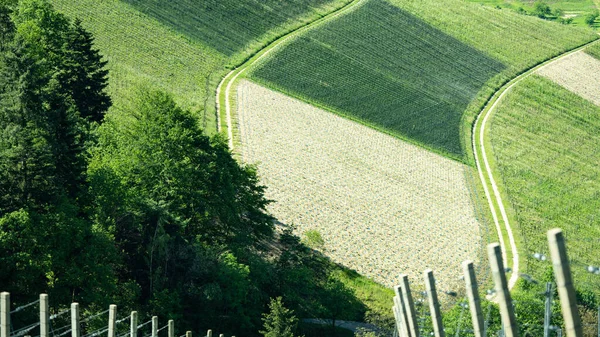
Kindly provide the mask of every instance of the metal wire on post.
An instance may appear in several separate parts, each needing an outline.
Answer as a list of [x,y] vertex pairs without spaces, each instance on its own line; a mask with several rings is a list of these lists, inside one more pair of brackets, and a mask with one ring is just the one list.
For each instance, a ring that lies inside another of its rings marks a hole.
[[18,312],[26,308],[34,305],[38,303],[39,301],[39,299],[34,301],[18,307],[16,308],[12,311],[9,313],[12,314]]

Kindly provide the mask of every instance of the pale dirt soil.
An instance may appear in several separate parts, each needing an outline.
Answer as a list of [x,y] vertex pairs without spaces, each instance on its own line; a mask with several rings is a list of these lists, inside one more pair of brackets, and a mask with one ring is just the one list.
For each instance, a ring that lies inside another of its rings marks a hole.
[[247,81],[241,81],[237,94],[238,116],[242,143],[241,154],[245,162],[257,164],[262,182],[268,187],[267,197],[278,202],[271,205],[270,210],[281,222],[297,225],[298,235],[308,230],[319,230],[325,241],[325,255],[389,287],[397,284],[399,273],[407,273],[418,286],[423,284],[422,271],[432,267],[438,280],[438,290],[460,289],[461,261],[471,259],[477,264],[481,249],[480,225],[475,216],[465,177],[466,166],[356,123]]
[[556,83],[586,99],[600,106],[600,61],[582,51],[567,56],[562,59],[547,66],[540,68],[537,73],[548,78]]

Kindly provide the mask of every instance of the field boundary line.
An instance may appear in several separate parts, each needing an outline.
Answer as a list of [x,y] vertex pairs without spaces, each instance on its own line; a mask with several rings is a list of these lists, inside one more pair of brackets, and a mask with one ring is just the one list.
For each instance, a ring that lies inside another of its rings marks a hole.
[[[216,91],[217,123],[217,129],[220,133],[222,129],[222,122],[220,116],[222,111],[223,104],[225,108],[225,116],[227,128],[229,150],[234,150],[230,91],[238,77],[242,74],[255,63],[261,60],[272,52],[276,48],[291,40],[293,38],[320,25],[325,23],[347,13],[368,0],[355,0],[325,15],[294,30],[280,37],[257,52],[254,56],[250,58],[242,64],[231,71],[222,79],[218,86]],[[225,85],[225,91],[221,90]]]
[[[533,74],[538,70],[574,53],[579,52],[590,45],[599,41],[598,39],[586,43],[551,58],[533,67],[517,76],[505,84],[495,92],[477,116],[473,127],[472,138],[475,161],[488,203],[497,229],[505,267],[508,267],[506,245],[504,239],[504,232],[505,230],[509,242],[512,258],[512,273],[508,283],[509,290],[515,286],[519,276],[519,255],[512,229],[508,218],[500,190],[493,175],[494,170],[489,163],[488,157],[490,149],[486,149],[485,142],[485,137],[486,125],[498,104],[510,89],[523,80]],[[504,227],[504,231],[499,223],[498,213],[500,213]],[[485,172],[479,158],[480,154],[483,159],[485,167]],[[494,199],[490,194],[490,186],[494,194]]]

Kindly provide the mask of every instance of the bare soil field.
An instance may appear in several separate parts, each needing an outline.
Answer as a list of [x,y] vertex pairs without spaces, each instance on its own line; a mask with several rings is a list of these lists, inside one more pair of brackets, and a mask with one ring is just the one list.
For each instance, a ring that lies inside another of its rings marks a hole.
[[270,206],[271,213],[285,224],[295,224],[300,235],[308,230],[319,230],[325,241],[324,253],[335,261],[351,268],[387,286],[397,285],[399,273],[407,273],[412,280],[422,284],[422,271],[429,267],[435,270],[439,290],[455,289],[460,285],[461,261],[468,259],[478,261],[482,247],[480,225],[475,213],[465,176],[467,166],[289,97],[244,80],[238,86],[237,107],[242,145],[240,151],[245,162],[256,163],[262,181],[268,188],[266,197],[277,201]]
[[540,69],[538,73],[595,104],[600,106],[600,61],[582,51],[580,51],[564,58],[554,63]]

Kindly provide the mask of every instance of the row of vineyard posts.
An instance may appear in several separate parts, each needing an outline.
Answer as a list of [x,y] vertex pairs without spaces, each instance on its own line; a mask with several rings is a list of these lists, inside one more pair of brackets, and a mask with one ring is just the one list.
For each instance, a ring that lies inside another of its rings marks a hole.
[[[167,327],[167,337],[175,337],[175,327],[174,320],[169,320],[167,326],[159,329],[158,316],[153,316],[150,321],[142,324],[138,324],[138,312],[132,311],[130,315],[130,330],[129,334],[118,336],[116,334],[116,324],[126,319],[117,321],[117,306],[113,304],[109,306],[108,315],[108,323],[105,328],[86,335],[82,336],[81,332],[80,309],[78,303],[72,303],[70,308],[71,318],[70,333],[71,337],[96,337],[107,332],[107,337],[138,337],[138,329],[151,322],[152,324],[151,337],[157,337],[160,331]],[[19,307],[11,312],[10,295],[7,291],[0,293],[0,337],[31,337],[28,332],[39,326],[39,337],[57,337],[50,334],[50,320],[57,315],[50,316],[48,294],[41,294],[39,300],[27,305],[39,303],[39,323],[35,323],[11,334],[11,314],[18,312]],[[192,337],[192,331],[187,331],[184,335],[178,337]],[[212,330],[208,330],[205,337],[213,337]],[[69,331],[68,329],[66,333],[62,333],[58,336],[65,336]],[[225,337],[222,333],[218,337]]]
[[[577,306],[576,294],[572,278],[563,232],[559,229],[553,229],[547,232],[551,258],[564,321],[564,327],[567,337],[583,337],[583,330]],[[500,246],[497,242],[488,245],[487,250],[494,283],[494,288],[491,300],[499,304],[502,326],[499,336],[506,337],[519,337],[518,325],[516,321],[514,309],[507,283]],[[419,330],[416,311],[407,275],[403,273],[400,277],[400,284],[394,288],[395,292],[393,311],[396,324],[395,336],[406,337],[419,337]],[[489,335],[483,317],[474,266],[471,261],[464,261],[462,265],[468,301],[473,327],[473,333],[475,337],[484,337]],[[425,283],[433,329],[434,337],[446,337],[442,320],[433,271],[429,269],[424,272]],[[547,295],[544,325],[544,337],[549,337],[551,329],[556,327],[550,326],[550,307],[551,299]],[[551,284],[547,284],[547,294],[551,294]],[[598,337],[600,337],[600,314],[599,317]],[[562,331],[558,329],[558,333],[562,336]]]

